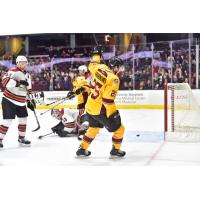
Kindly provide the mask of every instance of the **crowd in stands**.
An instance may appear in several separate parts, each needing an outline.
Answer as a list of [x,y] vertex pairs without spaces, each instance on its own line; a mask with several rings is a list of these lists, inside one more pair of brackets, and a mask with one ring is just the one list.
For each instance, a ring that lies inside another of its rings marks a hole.
[[[119,74],[120,80],[120,90],[132,90],[134,89],[139,90],[164,89],[164,83],[172,81],[176,83],[189,82],[189,55],[188,50],[180,49],[174,49],[172,53],[173,71],[172,73],[170,68],[163,68],[158,66],[154,66],[152,71],[152,58],[139,58],[135,59],[133,68],[133,62],[131,59],[125,61],[125,71]],[[42,69],[38,72],[37,70],[30,72],[32,79],[33,90],[37,91],[68,90],[72,90],[72,81],[78,74],[78,70],[77,70],[79,66],[88,63],[78,62],[62,62],[64,63],[54,64],[53,66]],[[50,62],[55,58],[88,57],[90,56],[90,48],[74,49],[60,47],[58,48],[50,46],[43,57],[41,54],[39,57],[35,56],[30,56],[29,61],[30,66],[40,65],[44,65]],[[196,80],[196,64],[195,51],[192,50],[191,55],[191,67],[192,71],[191,78],[191,83],[192,88],[195,88]],[[165,49],[159,52],[159,56],[158,60],[169,63],[171,60],[170,53],[170,49]],[[6,70],[6,68],[0,64],[0,76],[2,77]],[[12,59],[12,57],[8,55],[4,55],[4,59]]]
[[[34,91],[50,91],[54,90],[59,91],[65,90],[67,91],[72,90],[73,86],[72,84],[72,80],[77,76],[78,72],[69,68],[67,68],[68,67],[67,65],[63,65],[60,68],[55,66],[52,70],[50,68],[43,70],[39,73],[32,71],[34,72],[30,72],[32,79],[32,86]],[[64,67],[64,66],[67,67],[65,68]]]
[[63,46],[59,46],[55,47],[54,46],[46,47],[41,47],[41,46],[37,48],[37,50],[32,51],[29,53],[36,55],[47,55],[51,58],[68,58],[77,57],[75,58],[82,57],[89,57],[90,55],[91,48],[90,47],[76,48],[67,48]]

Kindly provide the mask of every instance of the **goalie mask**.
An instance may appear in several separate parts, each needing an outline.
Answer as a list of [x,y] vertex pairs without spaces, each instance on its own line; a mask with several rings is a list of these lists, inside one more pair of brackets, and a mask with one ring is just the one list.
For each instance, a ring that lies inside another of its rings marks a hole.
[[61,119],[62,115],[59,109],[52,109],[51,112],[51,116],[59,120]]

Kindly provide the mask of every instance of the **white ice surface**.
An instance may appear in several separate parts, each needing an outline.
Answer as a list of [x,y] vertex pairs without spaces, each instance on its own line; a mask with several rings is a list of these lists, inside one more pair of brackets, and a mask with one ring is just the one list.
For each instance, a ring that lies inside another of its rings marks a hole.
[[27,139],[30,139],[32,143],[31,147],[19,147],[17,140],[18,135],[17,130],[17,118],[12,124],[4,140],[4,148],[0,152],[0,165],[4,166],[25,165],[43,165],[76,166],[81,166],[85,165],[94,166],[117,166],[121,165],[128,166],[161,165],[200,165],[200,143],[172,143],[163,141],[163,111],[159,110],[137,110],[120,110],[123,123],[125,125],[126,131],[122,148],[127,153],[126,157],[119,159],[109,159],[109,153],[112,145],[111,140],[112,134],[103,129],[90,146],[89,150],[91,150],[92,154],[89,158],[82,159],[75,156],[77,150],[80,142],[75,137],[67,138],[60,138],[55,135],[48,136],[39,141],[38,136],[51,132],[51,127],[57,123],[48,113],[44,115],[40,116],[41,110],[37,110],[37,114],[42,128],[36,132],[30,131],[37,127],[34,117],[32,112],[29,112],[28,126],[27,131]]

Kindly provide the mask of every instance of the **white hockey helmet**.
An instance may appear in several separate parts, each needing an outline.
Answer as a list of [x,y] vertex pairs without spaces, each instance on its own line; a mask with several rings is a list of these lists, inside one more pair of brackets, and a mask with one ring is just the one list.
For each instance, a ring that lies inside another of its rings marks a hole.
[[82,65],[80,66],[79,66],[78,70],[81,71],[87,72],[87,66],[86,65]]
[[16,61],[17,65],[19,62],[27,62],[28,64],[28,61],[26,57],[21,55],[20,55],[18,56],[17,56]]
[[59,120],[61,119],[61,114],[59,109],[52,109],[51,112],[51,116]]

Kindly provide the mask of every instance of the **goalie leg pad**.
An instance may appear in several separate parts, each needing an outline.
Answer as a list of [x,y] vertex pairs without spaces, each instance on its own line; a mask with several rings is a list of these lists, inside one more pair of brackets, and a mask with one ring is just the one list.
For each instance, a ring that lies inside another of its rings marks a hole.
[[67,137],[70,133],[66,131],[59,129],[61,130],[57,130],[56,133],[57,133],[59,137]]
[[63,130],[65,126],[63,125],[62,121],[60,122],[55,126],[50,129],[54,132],[56,132],[58,130]]

